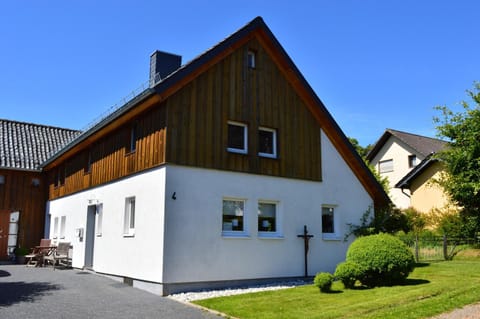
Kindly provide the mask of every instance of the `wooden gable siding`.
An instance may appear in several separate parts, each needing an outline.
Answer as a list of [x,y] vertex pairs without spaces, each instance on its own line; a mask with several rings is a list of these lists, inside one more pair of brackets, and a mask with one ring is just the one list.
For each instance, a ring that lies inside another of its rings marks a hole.
[[[67,159],[63,164],[48,170],[49,199],[53,199],[106,183],[116,179],[124,177],[133,173],[147,169],[165,162],[165,108],[158,103],[155,107],[104,137],[91,143],[91,145]],[[132,126],[136,127],[137,135],[135,151],[130,152],[130,135]],[[64,178],[58,178],[59,175],[64,175]]]
[[[17,245],[28,248],[37,246],[44,233],[45,213],[45,206],[47,194],[46,185],[42,174],[35,172],[0,169],[0,175],[5,176],[5,183],[0,185],[0,211],[7,213],[19,211],[20,215]],[[36,178],[40,183],[39,185],[32,183]],[[6,234],[0,234],[1,237]]]
[[[320,127],[318,123],[286,78],[257,39],[254,38],[194,79],[181,90],[177,92],[166,101],[167,111],[167,125],[168,129],[166,158],[167,162],[183,165],[311,180],[321,180]],[[227,121],[241,122],[248,125],[248,155],[227,152]],[[272,128],[277,130],[277,159],[258,156],[258,127]],[[247,65],[247,53],[250,49],[256,53],[256,68],[250,69]]]

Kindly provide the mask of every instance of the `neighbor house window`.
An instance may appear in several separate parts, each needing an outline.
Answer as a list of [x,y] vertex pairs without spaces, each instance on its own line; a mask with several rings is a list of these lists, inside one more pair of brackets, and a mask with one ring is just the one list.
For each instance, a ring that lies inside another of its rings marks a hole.
[[241,232],[245,231],[244,217],[245,207],[245,201],[236,199],[224,199],[222,207],[222,230],[224,234],[230,232]]
[[277,204],[269,202],[258,202],[258,232],[277,232]]
[[60,225],[60,236],[59,234],[60,239],[64,239],[65,237],[66,220],[66,216],[61,216]]
[[260,127],[258,133],[259,131],[259,153],[258,153],[260,156],[276,158],[277,156],[277,146],[276,148],[277,140],[276,142],[277,138],[276,130],[274,129],[267,128],[263,127]]
[[393,159],[389,159],[389,160],[380,161],[379,164],[379,173],[383,173],[392,172],[393,170]]
[[54,218],[53,233],[53,237],[55,240],[58,236],[59,219],[60,218],[56,217]]
[[230,121],[228,123],[228,144],[227,151],[232,152],[246,154],[248,149],[247,134],[247,125],[242,123]]
[[409,168],[412,168],[416,166],[417,164],[417,159],[416,155],[409,155],[408,158],[408,162]]
[[331,234],[335,233],[334,214],[334,207],[322,207],[322,233],[325,234]]
[[135,232],[135,197],[130,197],[125,199],[125,204],[124,225],[124,235],[129,236],[133,236]]
[[100,204],[96,205],[96,234],[97,236],[101,236],[102,234],[103,214],[103,204]]
[[250,50],[249,50],[247,54],[247,62],[248,68],[253,69],[255,68],[256,64],[256,53],[254,51]]

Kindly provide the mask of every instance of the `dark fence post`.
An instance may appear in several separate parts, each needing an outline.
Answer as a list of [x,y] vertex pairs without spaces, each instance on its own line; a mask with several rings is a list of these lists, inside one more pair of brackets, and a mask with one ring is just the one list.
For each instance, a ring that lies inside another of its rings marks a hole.
[[446,260],[450,259],[448,258],[447,241],[447,236],[445,235],[443,235],[443,251],[444,259]]
[[415,259],[418,264],[419,260],[419,239],[418,234],[415,234],[415,247],[414,245],[415,251]]

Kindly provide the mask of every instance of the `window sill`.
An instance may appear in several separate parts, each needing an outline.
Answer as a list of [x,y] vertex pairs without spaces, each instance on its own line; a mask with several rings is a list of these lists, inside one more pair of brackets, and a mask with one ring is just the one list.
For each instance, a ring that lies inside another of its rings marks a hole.
[[322,240],[329,241],[341,241],[342,239],[342,237],[337,234],[322,234]]
[[276,233],[259,232],[258,234],[258,238],[261,239],[272,239],[276,240],[280,239],[280,240],[284,239],[284,236],[280,234]]
[[275,154],[262,153],[258,153],[259,158],[260,157],[272,159],[277,159],[277,155]]
[[225,238],[233,238],[246,239],[250,239],[251,237],[246,233],[242,232],[226,231],[222,231],[222,237]]
[[249,152],[248,151],[243,149],[227,148],[227,151],[231,153],[241,154],[245,155]]
[[128,234],[123,234],[124,239],[125,237],[130,238],[131,237],[135,237],[135,234],[133,233],[126,233]]

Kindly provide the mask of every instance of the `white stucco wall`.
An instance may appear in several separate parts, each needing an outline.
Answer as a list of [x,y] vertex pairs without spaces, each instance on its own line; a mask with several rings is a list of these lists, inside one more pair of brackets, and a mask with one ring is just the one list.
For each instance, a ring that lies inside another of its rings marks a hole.
[[[393,136],[391,136],[371,162],[379,172],[379,162],[391,159],[393,159],[393,171],[381,174],[382,177],[387,176],[389,183],[389,195],[393,203],[399,208],[408,208],[411,204],[410,198],[403,193],[401,189],[395,188],[395,186],[407,173],[414,168],[409,167],[408,158],[409,155],[417,155],[417,165],[423,158],[421,155],[417,153],[410,147]],[[409,190],[404,190],[405,193],[409,194]]]
[[[309,276],[319,271],[334,271],[336,264],[344,259],[349,242],[344,242],[344,236],[348,230],[347,222],[358,224],[361,216],[372,203],[371,198],[324,134],[322,134],[322,158],[323,182],[316,182],[184,167],[171,165],[167,166],[165,253],[164,260],[164,282],[171,283],[296,276],[304,276],[304,243],[297,235],[303,233],[303,226],[307,225],[310,234],[314,235],[310,242],[309,261]],[[222,198],[246,199],[245,213],[247,233],[247,237],[230,237],[222,236]],[[279,236],[275,238],[261,238],[257,230],[257,205],[259,200],[278,201],[280,224]],[[323,239],[321,224],[322,205],[335,205],[335,223],[338,228],[337,240]],[[176,193],[176,200],[172,199],[172,193]]]
[[[85,253],[85,242],[74,236],[76,228],[85,228],[89,203],[96,202],[103,204],[102,236],[95,237],[94,270],[98,272],[157,283],[180,283],[299,276],[304,276],[304,243],[297,235],[303,233],[303,226],[307,225],[310,234],[314,236],[310,241],[309,262],[309,276],[319,271],[334,271],[336,265],[345,258],[345,253],[352,238],[346,243],[343,238],[348,231],[347,223],[358,224],[363,213],[373,204],[371,198],[325,135],[322,132],[322,166],[323,182],[317,182],[169,165],[139,174],[99,187],[49,202],[50,234],[52,238],[54,230],[53,224],[55,217],[67,216],[65,238],[61,241],[71,241],[73,245],[73,267],[84,267]],[[246,199],[245,213],[247,237],[222,237],[222,201],[225,197]],[[262,238],[257,231],[257,206],[259,200],[276,201],[278,205],[279,230],[277,236],[270,238]],[[125,197],[136,196],[135,237],[123,237]],[[322,205],[332,205],[335,209],[336,238],[324,238],[322,234]]]
[[[85,253],[85,238],[82,242],[75,234],[75,229],[80,228],[86,229],[87,214],[89,203],[103,203],[103,213],[102,232],[101,236],[95,235],[93,269],[98,272],[162,283],[163,257],[163,244],[165,168],[159,168],[144,173],[135,175],[115,182],[52,201],[49,203],[50,225],[50,239],[54,236],[54,217],[66,216],[66,225],[65,238],[57,238],[56,241],[70,241],[73,246],[72,266],[80,268],[84,267]],[[125,198],[135,196],[136,200],[135,215],[135,237],[127,237],[123,235],[125,204]]]

